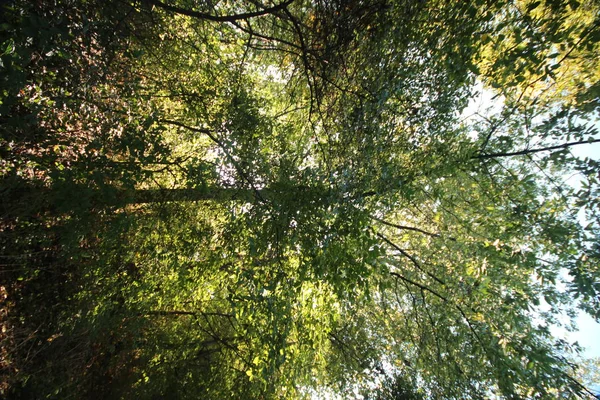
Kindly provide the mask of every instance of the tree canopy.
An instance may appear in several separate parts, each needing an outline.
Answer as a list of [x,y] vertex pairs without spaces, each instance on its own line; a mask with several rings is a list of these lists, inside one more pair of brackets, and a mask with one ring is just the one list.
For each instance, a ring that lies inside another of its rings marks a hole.
[[[587,398],[594,395],[581,378],[577,344],[553,337],[550,329],[581,309],[600,321],[600,234],[599,160],[573,156],[571,148],[598,143],[600,6],[597,1],[474,0],[466,3],[429,0],[202,0],[13,0],[0,4],[0,225],[1,395],[16,399],[41,398],[363,398],[372,399]],[[495,106],[473,114],[469,106],[479,86],[495,95]]]

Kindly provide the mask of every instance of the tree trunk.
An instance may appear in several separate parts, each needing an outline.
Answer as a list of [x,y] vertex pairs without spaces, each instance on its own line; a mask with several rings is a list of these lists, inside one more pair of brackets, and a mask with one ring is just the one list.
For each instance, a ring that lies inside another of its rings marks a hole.
[[164,189],[124,189],[108,186],[96,188],[70,183],[63,183],[50,187],[22,182],[13,182],[0,190],[1,211],[8,217],[31,216],[47,212],[65,213],[79,209],[97,209],[107,207],[120,207],[130,204],[143,204],[167,202],[190,202],[203,201],[228,202],[232,201],[253,202],[268,195],[265,190],[256,191],[251,189],[241,189],[216,187]]
[[[117,198],[124,204],[141,204],[163,202],[188,202],[212,200],[219,202],[224,202],[238,200],[247,202],[251,202],[256,199],[256,193],[249,189],[220,188],[214,187],[209,188],[193,189],[141,189],[130,191],[118,191]],[[264,194],[263,190],[258,192]]]

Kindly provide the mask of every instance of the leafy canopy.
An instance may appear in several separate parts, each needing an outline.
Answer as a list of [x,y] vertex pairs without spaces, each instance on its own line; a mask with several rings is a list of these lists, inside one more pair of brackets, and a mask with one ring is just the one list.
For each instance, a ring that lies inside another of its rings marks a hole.
[[[70,1],[31,2],[15,0],[2,6],[4,20],[0,25],[0,143],[3,215],[0,236],[3,267],[2,393],[17,398],[160,398],[309,398],[332,394],[344,398],[569,398],[592,393],[576,379],[578,346],[552,337],[550,327],[579,308],[600,319],[598,161],[573,157],[571,147],[597,142],[598,69],[594,60],[599,37],[598,6],[594,1],[383,1],[289,0],[284,2],[155,0]],[[497,96],[500,111],[468,116],[465,110],[479,81]],[[563,183],[574,172],[581,178],[576,188]]]

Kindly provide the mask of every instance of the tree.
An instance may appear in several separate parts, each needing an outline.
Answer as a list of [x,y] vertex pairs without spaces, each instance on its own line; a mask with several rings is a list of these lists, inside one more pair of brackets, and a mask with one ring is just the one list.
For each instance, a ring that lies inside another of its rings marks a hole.
[[[578,306],[599,318],[597,189],[594,160],[578,161],[567,153],[571,146],[598,140],[591,119],[595,70],[571,87],[568,102],[561,93],[528,91],[527,96],[512,96],[524,77],[553,71],[537,60],[572,33],[544,38],[553,26],[578,26],[566,8],[550,9],[567,20],[542,19],[534,24],[516,11],[537,12],[534,3],[478,2],[457,5],[444,2],[283,1],[269,2],[114,1],[105,3],[58,0],[51,4],[14,1],[4,6],[7,23],[2,24],[2,173],[2,260],[6,260],[4,357],[7,371],[1,390],[15,398],[44,397],[301,398],[330,391],[345,398],[380,384],[377,397],[485,398],[495,394],[508,398],[584,397],[590,392],[576,379],[571,354],[578,348],[552,337],[549,327],[562,311]],[[517,84],[506,89],[504,111],[473,123],[461,117],[477,79],[502,89],[513,77]],[[507,31],[514,35],[531,24],[530,36],[546,47],[505,54],[503,43],[484,36]],[[585,54],[596,46],[595,25],[587,20],[569,54]],[[588,179],[579,191],[560,184],[562,175],[576,169]],[[586,228],[576,218],[579,206],[588,209]],[[572,277],[564,291],[558,283],[564,268]]]

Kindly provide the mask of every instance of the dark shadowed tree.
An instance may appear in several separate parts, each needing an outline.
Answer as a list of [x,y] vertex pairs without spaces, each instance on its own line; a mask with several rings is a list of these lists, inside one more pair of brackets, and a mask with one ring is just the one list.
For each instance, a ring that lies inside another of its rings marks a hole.
[[[598,187],[597,160],[574,158],[569,149],[597,141],[597,67],[590,61],[598,42],[597,13],[595,2],[478,1],[461,3],[434,1],[231,1],[144,0],[15,2],[3,3],[0,27],[0,134],[2,221],[0,229],[3,394],[13,398],[305,398],[328,394],[348,399],[358,393],[373,399],[561,398],[584,397],[591,393],[578,380],[573,356],[579,348],[551,335],[550,327],[578,307],[599,318]],[[498,112],[469,118],[463,113],[478,81],[498,94]],[[573,172],[583,177],[577,190],[562,182]]]

